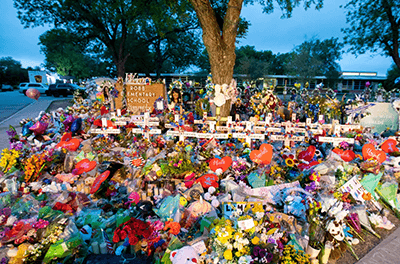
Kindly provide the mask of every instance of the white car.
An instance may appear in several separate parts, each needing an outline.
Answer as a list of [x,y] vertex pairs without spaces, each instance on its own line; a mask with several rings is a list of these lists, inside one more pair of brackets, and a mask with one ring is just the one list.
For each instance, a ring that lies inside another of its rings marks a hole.
[[19,91],[25,95],[26,95],[26,91],[31,88],[37,89],[41,94],[47,94],[48,88],[48,86],[44,84],[40,83],[28,83],[24,86],[20,88],[22,89]]

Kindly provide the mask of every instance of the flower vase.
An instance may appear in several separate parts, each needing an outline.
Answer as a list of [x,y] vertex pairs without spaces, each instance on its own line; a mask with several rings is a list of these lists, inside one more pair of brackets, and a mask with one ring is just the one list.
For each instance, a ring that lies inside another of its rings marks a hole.
[[321,250],[320,249],[316,249],[312,247],[309,244],[306,251],[306,254],[309,254],[310,256],[311,261],[313,259],[317,259],[318,256]]

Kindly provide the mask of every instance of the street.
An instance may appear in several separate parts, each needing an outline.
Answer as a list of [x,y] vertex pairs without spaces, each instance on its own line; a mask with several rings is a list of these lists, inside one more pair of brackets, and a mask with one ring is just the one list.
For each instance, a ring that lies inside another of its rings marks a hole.
[[[8,91],[0,92],[0,123],[7,119],[9,117],[23,108],[37,101],[24,95],[17,90],[14,91]],[[48,101],[50,102],[57,98],[47,96],[43,93],[38,100],[39,101]],[[71,97],[72,99],[72,96],[68,96]]]
[[[42,95],[37,101],[30,98],[17,91],[13,91],[11,92],[0,92],[0,151],[5,148],[9,147],[8,137],[6,133],[10,125],[14,126],[18,132],[21,132],[21,128],[19,124],[20,121],[25,118],[36,118],[41,111],[45,111],[51,103],[52,101],[59,100],[63,100],[67,98],[60,97],[62,98],[57,98],[50,96]],[[72,99],[72,96],[68,96],[67,99]]]

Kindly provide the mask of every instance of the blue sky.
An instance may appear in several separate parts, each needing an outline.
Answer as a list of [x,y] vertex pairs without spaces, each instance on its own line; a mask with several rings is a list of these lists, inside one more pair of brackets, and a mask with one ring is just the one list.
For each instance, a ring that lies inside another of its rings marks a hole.
[[[338,7],[348,2],[345,0],[325,0],[324,8],[319,11],[312,9],[306,11],[301,7],[295,9],[291,18],[287,19],[281,19],[281,12],[278,8],[273,13],[268,15],[263,13],[261,7],[258,5],[244,7],[241,15],[251,22],[247,38],[240,40],[239,45],[248,45],[255,46],[257,50],[270,50],[274,53],[285,53],[290,51],[296,46],[313,37],[323,40],[333,37],[338,37],[342,41],[343,35],[339,29],[346,27],[345,16],[345,11]],[[13,0],[2,0],[0,23],[0,57],[10,56],[14,59],[20,61],[24,67],[31,66],[37,66],[43,63],[45,57],[40,53],[39,40],[39,36],[49,29],[49,26],[24,29],[17,17],[17,11],[13,6]],[[387,69],[391,66],[392,62],[391,58],[383,57],[378,54],[372,54],[361,55],[357,57],[351,54],[344,54],[339,62],[343,71],[371,71],[378,72],[378,75],[386,75]]]

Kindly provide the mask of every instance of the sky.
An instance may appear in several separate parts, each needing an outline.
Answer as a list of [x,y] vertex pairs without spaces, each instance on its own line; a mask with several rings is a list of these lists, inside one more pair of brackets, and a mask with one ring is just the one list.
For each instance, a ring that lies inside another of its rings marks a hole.
[[[325,0],[323,8],[318,11],[313,8],[306,11],[301,7],[296,8],[293,12],[292,17],[288,19],[280,19],[282,13],[278,8],[271,14],[266,14],[262,13],[262,9],[260,5],[246,6],[242,9],[242,16],[249,20],[251,24],[246,38],[240,40],[238,46],[245,45],[255,46],[256,50],[271,50],[274,54],[290,52],[296,46],[313,37],[323,40],[333,37],[338,37],[342,42],[343,36],[340,29],[346,27],[345,10],[338,6],[343,5],[349,0]],[[39,36],[49,29],[49,26],[24,29],[17,16],[17,11],[13,6],[13,0],[2,0],[0,23],[0,58],[10,56],[14,59],[21,62],[23,67],[34,67],[43,64],[45,57],[40,53]],[[342,71],[369,71],[376,72],[381,76],[385,76],[392,63],[391,58],[381,56],[378,54],[367,54],[356,57],[350,53],[345,53],[339,63],[341,67]]]

